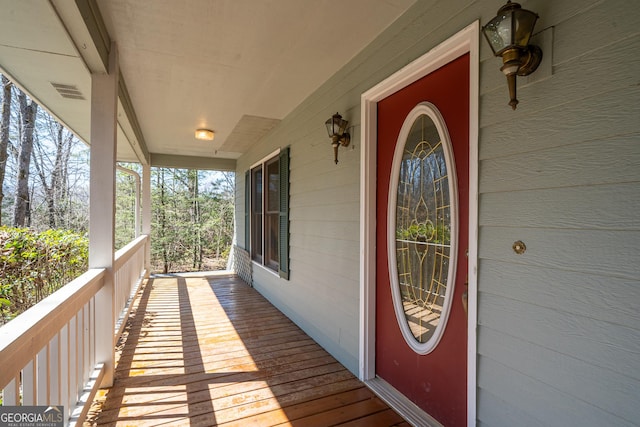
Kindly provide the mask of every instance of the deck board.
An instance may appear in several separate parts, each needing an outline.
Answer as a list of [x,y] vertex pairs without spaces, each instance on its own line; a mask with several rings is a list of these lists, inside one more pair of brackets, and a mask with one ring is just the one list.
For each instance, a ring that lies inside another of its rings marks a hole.
[[119,346],[114,386],[99,393],[85,425],[128,425],[145,426],[158,425],[225,426],[315,426],[348,425],[383,426],[408,425],[403,420],[330,355],[253,289],[236,277],[219,275],[151,277],[138,295],[122,341]]

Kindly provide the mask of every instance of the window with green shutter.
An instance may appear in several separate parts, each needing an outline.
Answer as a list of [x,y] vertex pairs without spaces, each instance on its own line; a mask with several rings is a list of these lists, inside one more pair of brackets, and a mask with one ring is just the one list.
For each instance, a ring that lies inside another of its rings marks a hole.
[[280,261],[279,266],[279,273],[282,278],[289,279],[289,146],[280,152],[279,159],[280,190],[279,201],[279,257]]
[[253,261],[276,272],[285,279],[289,278],[289,148],[286,148],[256,164],[245,174],[245,243],[249,249]]
[[249,216],[250,208],[250,172],[246,170],[245,177],[245,225],[244,232],[245,236],[244,249],[249,252],[250,246],[250,214]]

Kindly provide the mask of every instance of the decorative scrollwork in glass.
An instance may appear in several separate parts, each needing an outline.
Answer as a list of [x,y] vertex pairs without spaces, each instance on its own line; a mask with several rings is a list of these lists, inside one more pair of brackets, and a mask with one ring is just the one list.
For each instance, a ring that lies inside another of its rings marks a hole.
[[406,119],[396,149],[390,194],[390,201],[394,200],[395,206],[389,208],[390,218],[389,227],[396,231],[388,246],[395,249],[390,261],[392,280],[396,313],[406,339],[418,344],[412,345],[420,354],[432,351],[439,339],[448,315],[450,295],[452,291],[455,262],[452,258],[456,241],[456,182],[452,151],[444,123],[434,106],[421,103]]

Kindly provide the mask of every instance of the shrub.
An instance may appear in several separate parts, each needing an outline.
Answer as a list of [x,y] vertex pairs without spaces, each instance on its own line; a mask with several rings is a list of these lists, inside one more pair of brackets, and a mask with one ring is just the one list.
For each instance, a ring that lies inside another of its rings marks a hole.
[[88,239],[74,232],[62,230],[48,230],[36,233],[28,229],[18,228],[0,227],[0,317],[0,324],[5,323],[57,290],[87,270],[88,260]]

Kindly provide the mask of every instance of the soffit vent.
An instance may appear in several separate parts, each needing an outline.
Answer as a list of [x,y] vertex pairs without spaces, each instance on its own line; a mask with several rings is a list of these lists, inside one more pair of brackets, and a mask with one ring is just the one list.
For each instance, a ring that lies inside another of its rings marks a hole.
[[51,82],[51,84],[56,90],[63,98],[74,99],[84,100],[85,98],[79,89],[74,85],[55,83]]

